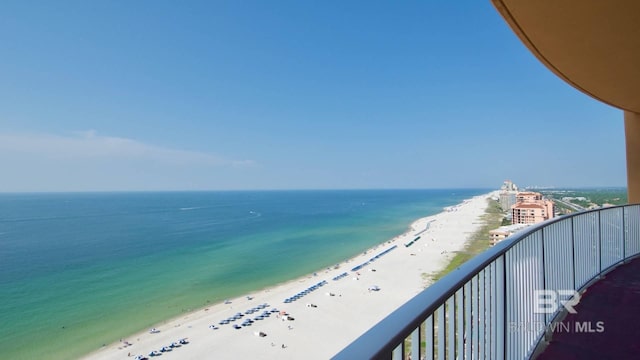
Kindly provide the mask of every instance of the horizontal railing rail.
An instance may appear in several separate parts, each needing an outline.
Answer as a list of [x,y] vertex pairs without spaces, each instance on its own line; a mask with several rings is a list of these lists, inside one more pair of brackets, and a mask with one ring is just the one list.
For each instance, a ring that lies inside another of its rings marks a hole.
[[640,254],[640,205],[626,205],[582,212],[553,219],[530,227],[504,240],[460,266],[407,302],[336,355],[335,359],[529,359],[551,324],[564,309],[562,305],[602,275],[623,262]]

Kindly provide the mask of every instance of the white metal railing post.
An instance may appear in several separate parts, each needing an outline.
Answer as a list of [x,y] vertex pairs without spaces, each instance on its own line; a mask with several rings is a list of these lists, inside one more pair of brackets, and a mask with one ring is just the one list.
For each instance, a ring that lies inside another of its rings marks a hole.
[[420,348],[421,348],[421,326],[418,326],[414,331],[411,336],[411,358],[414,359],[421,359],[422,355]]

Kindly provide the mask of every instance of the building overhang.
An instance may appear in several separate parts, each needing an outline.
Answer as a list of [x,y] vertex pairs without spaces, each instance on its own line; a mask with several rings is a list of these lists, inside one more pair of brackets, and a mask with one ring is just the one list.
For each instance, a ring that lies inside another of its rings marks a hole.
[[640,99],[639,93],[640,68],[640,0],[617,0],[613,1],[593,0],[492,0],[493,4],[519,38],[539,60],[558,76],[579,90],[603,102],[624,110],[640,113]]

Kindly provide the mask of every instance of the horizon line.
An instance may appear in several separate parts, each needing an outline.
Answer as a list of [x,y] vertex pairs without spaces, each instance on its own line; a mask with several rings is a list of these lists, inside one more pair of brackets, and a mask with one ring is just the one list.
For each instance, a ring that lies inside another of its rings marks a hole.
[[[492,187],[484,187],[441,187],[407,188],[396,188],[392,187],[386,188],[294,188],[248,189],[165,189],[145,190],[141,189],[113,190],[35,190],[13,191],[0,191],[0,195],[21,194],[85,194],[108,193],[181,193],[226,192],[294,192],[298,191],[302,192],[309,191],[405,191],[428,190],[490,190],[488,191],[500,190],[500,186]],[[556,190],[602,189],[600,188],[615,189],[627,189],[627,186],[615,185],[603,185],[599,186],[577,186],[531,187],[523,186],[521,189]]]

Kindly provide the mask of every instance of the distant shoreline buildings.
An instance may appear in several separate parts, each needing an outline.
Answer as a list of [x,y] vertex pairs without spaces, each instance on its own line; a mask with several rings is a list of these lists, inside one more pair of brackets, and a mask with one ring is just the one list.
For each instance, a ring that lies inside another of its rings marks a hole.
[[529,191],[518,191],[518,187],[510,180],[506,180],[503,184],[499,196],[499,202],[501,207],[507,214],[506,218],[511,221],[511,225],[501,226],[500,228],[490,231],[490,243],[492,246],[516,232],[521,230],[531,225],[545,221],[554,217],[554,202],[544,198],[540,193]]
[[543,198],[542,194],[535,192],[519,192],[516,196],[516,203],[511,206],[512,224],[534,224],[545,221],[554,217],[554,202]]
[[[502,209],[506,211],[510,209],[516,202],[516,196],[518,192],[518,187],[510,180],[505,180],[502,186],[501,185],[501,190],[499,194],[499,202]],[[511,221],[511,211],[507,215],[507,219]]]

